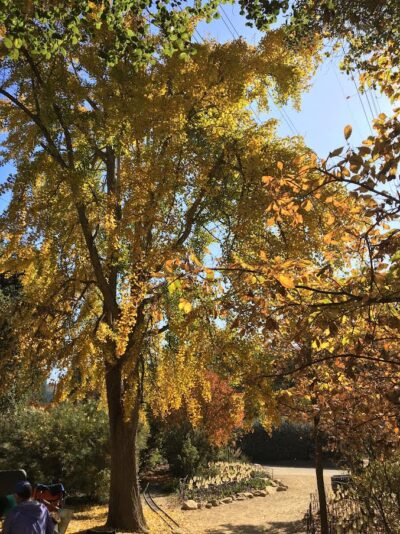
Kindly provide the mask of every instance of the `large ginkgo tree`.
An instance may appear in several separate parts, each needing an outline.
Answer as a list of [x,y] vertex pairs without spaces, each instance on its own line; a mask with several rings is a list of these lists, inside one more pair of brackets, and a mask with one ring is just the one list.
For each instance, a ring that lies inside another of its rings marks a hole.
[[[147,4],[134,13],[133,2],[76,2],[50,3],[46,12],[37,2],[25,3],[18,14],[19,4],[9,4],[9,12],[2,12],[2,57],[0,67],[0,120],[3,131],[2,158],[16,169],[1,186],[12,198],[0,221],[2,249],[1,268],[4,273],[19,275],[22,303],[13,324],[19,350],[10,356],[47,377],[53,370],[59,380],[59,396],[85,395],[87,391],[105,391],[109,411],[112,462],[108,524],[120,529],[146,531],[137,478],[136,438],[141,403],[154,399],[161,413],[179,405],[178,398],[205,382],[208,368],[215,367],[219,348],[211,339],[213,333],[222,336],[217,318],[228,314],[219,303],[227,288],[218,272],[217,254],[231,259],[235,241],[243,239],[253,251],[261,238],[265,248],[279,248],[282,239],[273,231],[265,231],[266,206],[270,203],[269,193],[260,176],[272,173],[278,162],[290,163],[303,148],[299,140],[277,140],[273,120],[258,126],[250,106],[253,101],[265,107],[271,94],[280,102],[299,97],[313,68],[313,49],[289,53],[280,32],[271,32],[255,47],[240,40],[223,45],[212,43],[189,46],[190,33],[199,17],[211,12],[160,3],[154,15]],[[224,357],[236,352],[230,363],[234,367],[255,353],[226,339]],[[156,388],[147,395],[144,385],[149,372]]]

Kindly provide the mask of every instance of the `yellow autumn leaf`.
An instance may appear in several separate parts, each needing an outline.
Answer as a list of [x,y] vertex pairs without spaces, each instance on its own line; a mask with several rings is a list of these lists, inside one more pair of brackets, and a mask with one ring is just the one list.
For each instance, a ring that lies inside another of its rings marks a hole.
[[351,136],[352,132],[352,126],[350,125],[346,125],[346,127],[344,129],[344,134],[346,141]]
[[281,274],[276,274],[275,277],[281,284],[283,286],[290,289],[295,287],[295,283],[294,283],[293,279],[285,275]]
[[312,200],[307,200],[307,201],[304,207],[304,210],[308,212],[312,210],[313,206],[312,202],[310,201]]
[[280,161],[278,161],[277,164],[277,168],[282,171],[284,166],[282,162]]
[[172,294],[177,290],[181,288],[181,284],[182,285],[180,280],[176,280],[172,282],[168,285],[168,291],[171,295]]
[[330,213],[329,212],[326,218],[326,221],[328,225],[332,225],[335,221],[335,217]]
[[184,299],[180,299],[179,306],[178,304],[179,309],[183,311],[184,313],[188,313],[191,311],[192,307],[191,303],[188,301]]
[[202,263],[200,261],[194,253],[191,253],[189,256],[189,258],[196,266],[201,267],[202,267]]

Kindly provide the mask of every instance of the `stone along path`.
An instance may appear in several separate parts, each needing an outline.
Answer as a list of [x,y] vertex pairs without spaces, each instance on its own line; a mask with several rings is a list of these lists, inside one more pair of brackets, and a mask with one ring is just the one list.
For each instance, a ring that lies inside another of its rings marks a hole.
[[[180,524],[184,527],[186,533],[195,534],[259,534],[263,533],[278,534],[304,534],[304,525],[302,521],[310,500],[310,493],[316,491],[315,471],[311,468],[283,467],[273,467],[274,478],[282,480],[289,488],[287,492],[277,492],[264,498],[258,497],[244,501],[236,501],[232,504],[222,505],[216,508],[183,512],[179,520]],[[340,472],[333,470],[325,470],[326,487],[330,489],[330,476]],[[166,502],[159,502],[163,507],[168,506]]]

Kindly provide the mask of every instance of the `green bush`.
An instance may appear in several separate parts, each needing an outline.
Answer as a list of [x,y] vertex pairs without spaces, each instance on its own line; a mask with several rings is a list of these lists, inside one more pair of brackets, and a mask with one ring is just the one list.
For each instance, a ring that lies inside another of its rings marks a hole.
[[209,462],[216,458],[217,448],[209,444],[205,435],[199,430],[188,429],[183,425],[180,427],[174,427],[169,430],[165,430],[161,431],[161,446],[163,455],[167,460],[171,470],[175,475],[183,477],[186,476],[192,476],[201,466],[205,466]]
[[[47,408],[27,407],[17,409],[12,415],[0,416],[0,469],[10,469],[21,468],[25,469],[31,482],[36,483],[49,483],[61,481],[69,494],[80,494],[94,500],[102,500],[108,497],[110,470],[109,430],[107,413],[99,408],[96,402],[86,402],[77,404],[65,403]],[[142,428],[138,440],[139,448],[144,448],[147,436],[145,430]]]
[[200,428],[195,429],[183,422],[181,425],[176,425],[168,428],[163,425],[158,426],[154,425],[151,432],[150,442],[150,446],[146,453],[146,467],[151,469],[167,461],[171,471],[174,475],[181,477],[192,476],[199,473],[202,469],[207,467],[210,462],[219,461],[243,461],[245,457],[239,448],[231,446],[224,446],[220,447],[210,444],[205,433]]
[[236,446],[236,442],[234,440],[231,446],[226,446],[218,448],[214,457],[212,461],[235,462],[243,462],[248,463],[249,459],[243,452],[240,448]]
[[162,453],[158,448],[153,448],[155,449],[145,450],[144,465],[145,469],[152,470],[154,470],[163,465],[166,463],[166,459],[164,457]]

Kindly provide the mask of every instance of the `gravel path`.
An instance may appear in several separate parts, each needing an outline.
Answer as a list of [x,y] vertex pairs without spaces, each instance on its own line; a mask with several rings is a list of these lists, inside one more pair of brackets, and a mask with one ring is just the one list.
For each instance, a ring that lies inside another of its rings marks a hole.
[[[221,505],[217,508],[184,512],[180,518],[180,524],[185,527],[186,534],[256,534],[266,533],[275,534],[301,534],[305,532],[302,520],[309,504],[310,494],[316,490],[315,471],[311,468],[283,467],[273,467],[273,478],[282,480],[290,488],[285,492],[278,492],[264,498],[260,497],[243,501],[237,501],[233,504]],[[340,472],[333,470],[325,470],[326,486],[330,488],[330,476]],[[165,508],[170,508],[165,501],[159,503]]]

